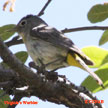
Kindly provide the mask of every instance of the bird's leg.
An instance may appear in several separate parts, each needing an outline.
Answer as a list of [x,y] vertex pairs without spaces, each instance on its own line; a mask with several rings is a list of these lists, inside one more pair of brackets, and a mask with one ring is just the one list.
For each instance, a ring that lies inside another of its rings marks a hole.
[[43,73],[47,70],[45,70],[45,66],[41,60],[37,60],[40,62],[41,66],[37,66],[34,62],[30,62],[29,65],[29,67],[31,67],[37,70],[37,73]]
[[39,70],[39,72],[44,74],[45,70],[46,72],[45,68],[46,66],[41,59],[38,59],[39,64],[40,64],[38,72]]
[[46,79],[54,81],[57,80],[58,76],[57,78],[58,73],[53,71],[48,71],[44,69],[49,65],[54,63],[58,61],[58,59],[51,62],[47,64],[45,64],[41,61],[43,60],[38,59],[38,61],[41,65],[38,70],[38,73],[41,73],[45,75],[46,77]]
[[[45,67],[46,69],[46,67],[55,63],[59,61],[61,61],[61,62],[65,60],[63,58],[62,61],[60,57],[59,59],[57,59],[46,64],[43,63],[41,59],[39,59],[37,60],[40,65],[41,66],[35,66],[37,65],[33,62],[31,62],[30,61],[29,66],[37,70],[38,73],[46,74],[45,73],[49,71],[46,71]],[[62,67],[57,67],[57,68],[50,71],[51,72],[53,73],[54,72],[60,68],[65,66],[60,66]]]

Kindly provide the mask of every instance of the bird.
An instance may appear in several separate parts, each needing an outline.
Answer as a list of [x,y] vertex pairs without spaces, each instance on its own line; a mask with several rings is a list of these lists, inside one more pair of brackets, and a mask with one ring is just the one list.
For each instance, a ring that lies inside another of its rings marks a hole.
[[101,79],[93,72],[91,70],[88,66],[89,65],[94,65],[94,63],[72,42],[72,40],[67,37],[60,31],[55,28],[50,26],[42,19],[39,16],[33,15],[30,14],[22,18],[18,23],[14,29],[22,38],[25,45],[27,49],[28,53],[31,57],[33,59],[34,63],[40,67],[42,66],[42,64],[46,65],[45,69],[48,70],[53,70],[59,68],[73,66],[78,67],[88,72],[94,80],[96,80],[99,85],[103,87],[103,83]]

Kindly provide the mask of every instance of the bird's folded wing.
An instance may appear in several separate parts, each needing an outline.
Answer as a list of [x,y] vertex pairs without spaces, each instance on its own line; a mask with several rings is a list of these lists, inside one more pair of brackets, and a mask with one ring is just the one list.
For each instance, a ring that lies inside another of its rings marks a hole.
[[71,41],[73,40],[71,40],[65,36],[63,36],[65,35],[56,29],[52,27],[46,25],[42,25],[42,26],[35,27],[30,31],[30,35],[33,36],[30,38],[37,39],[41,39],[54,45],[55,46],[64,48],[69,49],[70,52],[75,53],[83,60],[84,60],[84,62],[88,65],[93,65],[93,63],[80,49],[76,47],[74,43]]

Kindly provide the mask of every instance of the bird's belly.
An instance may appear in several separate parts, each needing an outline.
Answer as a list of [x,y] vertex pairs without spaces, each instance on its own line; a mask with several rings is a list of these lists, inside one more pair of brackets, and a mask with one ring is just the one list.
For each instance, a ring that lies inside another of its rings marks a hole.
[[[34,62],[38,65],[42,65],[38,62],[39,58],[44,64],[46,64],[50,63],[58,59],[62,60],[63,59],[65,58],[67,54],[67,50],[66,49],[62,49],[59,47],[57,47],[48,42],[47,42],[40,40],[36,40],[33,42],[32,40],[31,44],[29,41],[30,44],[28,44],[28,41],[26,45],[26,46],[29,53]],[[53,69],[61,66],[62,65],[61,62],[57,62],[57,63],[50,65],[49,68],[53,68]],[[58,66],[53,66],[56,65]]]

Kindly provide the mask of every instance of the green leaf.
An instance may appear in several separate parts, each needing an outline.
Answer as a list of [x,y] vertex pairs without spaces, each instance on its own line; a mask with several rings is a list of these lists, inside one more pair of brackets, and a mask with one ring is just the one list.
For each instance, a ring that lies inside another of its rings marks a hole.
[[28,57],[28,53],[26,51],[23,51],[19,52],[15,54],[18,59],[19,59],[24,63],[25,63]]
[[100,40],[99,41],[99,45],[102,45],[106,43],[107,41],[108,43],[108,30],[106,30],[103,34]]
[[[7,108],[8,104],[5,104],[5,100],[6,101],[10,102],[11,100],[9,96],[10,95],[6,95],[0,98],[0,108]],[[0,94],[1,94],[5,91],[2,90],[0,90]]]
[[108,4],[102,4],[104,5],[99,4],[94,6],[93,6],[88,13],[88,18],[91,23],[94,23],[104,21],[107,17],[108,19]]
[[88,46],[90,47],[86,47],[81,50],[94,62],[94,66],[90,66],[93,68],[95,68],[99,67],[104,64],[108,62],[108,50],[105,50],[105,49],[94,46]]
[[5,25],[1,27],[0,28],[0,36],[4,42],[4,40],[6,40],[12,36],[15,32],[13,31],[8,31],[13,29],[12,28],[16,27],[15,26],[14,24],[13,24],[8,24],[10,25]]
[[[102,87],[101,87],[97,84],[95,80],[92,80],[94,79],[90,77],[92,76],[88,76],[82,83],[81,85],[84,86],[92,92],[95,93],[99,91],[103,90]],[[102,80],[105,87],[106,88],[108,88],[108,63],[107,63],[103,65],[96,71],[95,72]]]

